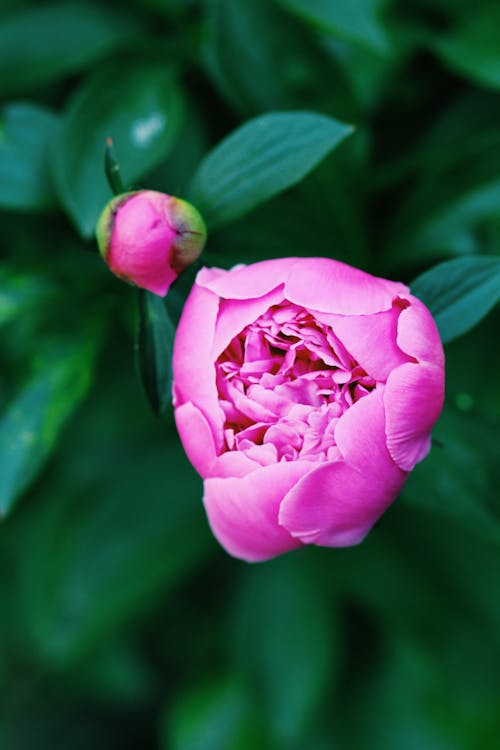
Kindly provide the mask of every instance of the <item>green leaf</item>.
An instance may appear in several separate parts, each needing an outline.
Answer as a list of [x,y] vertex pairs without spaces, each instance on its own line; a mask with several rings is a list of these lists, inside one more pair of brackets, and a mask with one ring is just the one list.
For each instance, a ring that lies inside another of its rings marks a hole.
[[450,67],[481,85],[500,90],[500,48],[498,42],[498,29],[500,25],[500,8],[497,3],[490,2],[476,4],[464,18],[462,24],[443,37],[433,38],[430,42],[430,47],[437,52]]
[[495,93],[481,89],[473,89],[460,96],[445,108],[438,118],[433,123],[415,151],[408,155],[413,162],[414,169],[422,175],[430,173],[434,176],[437,171],[441,173],[447,168],[456,170],[457,165],[464,164],[467,171],[475,164],[476,172],[480,170],[479,164],[483,162],[482,169],[488,168],[487,174],[492,177],[498,174],[499,162],[497,156],[491,164],[492,152],[496,154],[500,147],[500,102]]
[[353,131],[351,127],[326,116],[308,112],[279,112],[263,115],[246,123],[227,137],[205,157],[194,178],[190,193],[192,202],[196,205],[211,228],[225,224],[249,212],[258,205],[297,183],[307,174],[333,149]]
[[[30,554],[23,567],[23,594],[29,604],[28,621],[37,651],[44,660],[57,665],[76,663],[121,634],[131,623],[136,631],[140,619],[156,605],[166,601],[169,593],[207,553],[211,541],[201,503],[201,481],[189,465],[172,426],[152,436],[138,426],[129,405],[133,390],[124,397],[120,382],[104,390],[105,397],[98,412],[91,402],[85,426],[76,425],[75,430],[82,431],[81,438],[70,435],[70,449],[60,454],[61,468],[55,485],[49,483],[38,495],[37,514],[33,517],[29,542]],[[99,435],[99,428],[111,422],[110,431]],[[78,441],[85,455],[74,455]],[[112,409],[124,409],[120,420]],[[90,436],[93,442],[92,451],[87,444]]]
[[411,291],[425,303],[433,315],[444,343],[450,342],[476,325],[496,304],[500,299],[500,258],[480,256],[454,259],[438,265],[418,277],[411,285]]
[[343,41],[379,52],[386,53],[388,46],[388,40],[379,18],[380,8],[385,4],[383,0],[330,0],[279,0],[280,4],[321,31],[329,34]]
[[70,100],[61,125],[59,137],[54,141],[53,160],[57,187],[60,200],[84,237],[89,237],[93,234],[98,217],[110,195],[104,172],[104,154],[107,136],[113,138],[124,181],[129,185],[144,175],[162,160],[172,148],[178,135],[182,119],[182,98],[169,69],[159,65],[136,63],[114,64],[99,71],[83,84]]
[[171,713],[166,715],[163,730],[164,741],[162,746],[169,750],[253,750],[257,747],[264,748],[263,739],[256,730],[253,704],[240,680],[231,677],[197,685],[179,700]]
[[[500,348],[491,346],[491,342],[496,340],[500,319],[500,305],[497,305],[481,323],[464,335],[450,343],[446,348],[446,382],[448,399],[461,411],[472,411],[500,424],[500,391],[497,386],[500,367]],[[488,366],[482,368],[481,377],[477,376],[477,362],[487,362]]]
[[49,144],[55,130],[56,118],[47,108],[36,105],[18,103],[5,106],[0,117],[0,206],[7,209],[28,210],[41,210],[54,204],[55,196],[50,176],[49,153]]
[[213,262],[224,267],[232,267],[235,257],[246,264],[272,257],[289,257],[291,253],[306,256],[329,256],[333,253],[336,259],[362,267],[369,263],[368,230],[365,219],[366,211],[365,188],[367,181],[365,134],[358,130],[345,141],[294,189],[280,194],[267,203],[261,205],[235,223],[218,231],[213,243],[219,257],[215,261],[213,250],[208,250]]
[[487,91],[473,91],[460,96],[450,105],[444,108],[415,147],[405,150],[403,155],[387,166],[377,170],[379,185],[387,182],[397,184],[397,194],[401,196],[401,205],[396,201],[388,236],[383,242],[387,257],[399,264],[428,263],[430,259],[478,253],[495,254],[498,246],[491,234],[499,217],[500,193],[500,103],[494,95]]
[[447,405],[433,433],[436,443],[426,461],[416,467],[403,491],[403,501],[419,509],[428,510],[439,516],[451,519],[462,525],[467,530],[473,530],[493,541],[500,542],[500,484],[498,480],[497,426],[473,412],[461,413]]
[[137,28],[123,12],[117,12],[98,4],[81,2],[60,2],[38,7],[23,8],[2,19],[0,27],[0,67],[2,74],[0,81],[0,92],[1,96],[22,91],[35,91],[41,86],[78,71],[102,58],[137,36]]
[[5,516],[11,509],[15,501],[35,478],[54,447],[58,435],[65,421],[86,393],[91,382],[93,373],[93,364],[100,335],[94,330],[82,338],[69,342],[59,342],[50,346],[45,356],[39,356],[39,366],[36,374],[11,402],[0,419],[0,517]]
[[4,267],[0,269],[0,327],[19,317],[33,308],[48,297],[53,290],[51,286],[45,279],[34,276],[22,275]]
[[138,290],[138,305],[139,315],[136,342],[138,365],[142,382],[151,407],[156,415],[162,414],[171,402],[172,394],[172,358],[175,330],[166,308],[164,299],[153,293],[146,290]]
[[277,110],[292,110],[296,108],[320,111],[342,119],[352,120],[358,110],[343,67],[324,49],[324,45],[312,35],[305,34],[300,22],[270,0],[210,0],[206,5],[206,30],[204,42],[204,61],[208,74],[227,102],[246,119],[262,112]]
[[210,143],[205,123],[194,103],[188,100],[186,104],[183,124],[174,148],[152,173],[148,174],[148,187],[171,195],[182,196],[186,194],[188,185],[200,162],[209,149]]
[[[491,178],[484,176],[482,180],[471,185],[467,179],[450,173],[446,175],[440,175],[439,187],[435,187],[438,176],[434,174],[431,181],[427,177],[422,180],[417,189],[399,215],[395,219],[391,235],[387,243],[387,254],[401,262],[427,261],[433,257],[479,254],[483,248],[480,231],[489,227],[498,216],[498,208],[500,204],[500,180],[496,177]],[[496,156],[492,154],[491,161]]]
[[237,614],[235,636],[236,658],[242,674],[250,680],[266,724],[281,746],[287,747],[306,738],[310,733],[330,680],[334,677],[338,661],[335,611],[330,609],[316,569],[309,558],[296,554],[271,561],[249,571],[246,580],[241,582],[242,591]]

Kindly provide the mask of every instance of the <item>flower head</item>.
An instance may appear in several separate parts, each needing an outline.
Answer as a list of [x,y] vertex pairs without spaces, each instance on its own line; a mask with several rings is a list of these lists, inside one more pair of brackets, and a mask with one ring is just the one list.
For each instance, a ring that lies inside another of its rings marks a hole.
[[426,455],[430,446],[430,431],[442,408],[444,381],[444,359],[440,339],[429,311],[401,284],[377,278],[339,262],[318,258],[291,258],[264,262],[227,271],[205,268],[199,273],[181,318],[174,349],[174,400],[178,430],[189,458],[205,480],[204,502],[212,529],[223,546],[232,554],[247,560],[262,560],[306,543],[343,547],[360,542],[397,495],[414,465]]
[[109,202],[102,213],[97,226],[97,237],[100,253],[110,269],[117,277],[164,297],[172,283],[182,271],[196,260],[202,251],[206,237],[205,225],[200,215],[194,207],[185,201],[156,191],[143,190],[118,195]]

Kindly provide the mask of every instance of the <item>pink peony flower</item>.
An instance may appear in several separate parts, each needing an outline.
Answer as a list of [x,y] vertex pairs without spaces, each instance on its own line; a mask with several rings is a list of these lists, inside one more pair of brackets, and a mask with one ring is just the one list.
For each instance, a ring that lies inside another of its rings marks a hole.
[[111,271],[118,277],[161,296],[166,294],[171,284],[183,270],[197,259],[203,248],[206,237],[206,230],[202,218],[193,206],[183,200],[155,191],[144,190],[118,195],[108,203],[100,217],[97,227],[97,238],[100,252]]
[[202,268],[186,303],[174,343],[174,402],[177,427],[187,455],[204,480],[204,504],[213,533],[230,554],[249,561],[261,561],[305,544],[344,546],[358,544],[398,494],[413,466],[425,457],[430,447],[430,432],[442,409],[444,386],[444,356],[437,329],[427,308],[402,284],[374,277],[337,261],[323,258],[286,258],[226,270]]

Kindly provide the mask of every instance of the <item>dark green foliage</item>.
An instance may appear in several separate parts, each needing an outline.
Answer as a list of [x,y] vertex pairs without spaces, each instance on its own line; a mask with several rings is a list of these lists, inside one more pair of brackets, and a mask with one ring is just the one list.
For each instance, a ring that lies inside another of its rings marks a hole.
[[111,196],[105,178],[103,166],[106,137],[112,137],[118,154],[123,178],[128,185],[140,178],[166,156],[178,136],[182,121],[182,100],[170,70],[164,66],[136,61],[105,65],[79,87],[71,97],[62,117],[60,129],[52,143],[52,157],[55,182],[61,202],[84,237],[91,237],[103,206]]
[[172,381],[172,367],[171,363],[175,330],[170,318],[163,299],[148,291],[142,289],[138,291],[138,319],[136,341],[138,366],[148,399],[155,414],[161,415],[171,401]]
[[432,313],[439,329],[442,341],[446,343],[463,334],[475,325],[500,301],[500,258],[496,257],[473,256],[453,260],[438,265],[418,277],[411,285],[412,292],[424,302]]
[[209,228],[216,228],[247,214],[258,205],[297,183],[323,159],[330,151],[349,135],[352,129],[330,118],[307,112],[283,112],[264,115],[250,121],[232,134],[205,157],[195,175],[190,191],[190,197],[205,217]]
[[[497,750],[500,743],[500,609],[497,589],[500,575],[500,351],[498,344],[500,277],[500,59],[498,4],[489,0],[157,0],[46,2],[8,0],[0,4],[0,346],[0,749],[19,750]],[[195,201],[211,230],[202,263],[224,266],[287,255],[327,255],[409,284],[432,310],[447,348],[447,397],[430,456],[416,468],[398,500],[360,547],[340,550],[305,549],[254,567],[229,558],[212,539],[202,506],[202,484],[179,446],[170,405],[171,355],[174,330],[196,269],[192,267],[175,282],[165,300],[134,290],[112,277],[99,257],[92,237],[96,219],[111,194],[103,172],[106,137],[113,139],[125,187],[164,190]],[[155,418],[141,390],[141,378],[156,414]]]

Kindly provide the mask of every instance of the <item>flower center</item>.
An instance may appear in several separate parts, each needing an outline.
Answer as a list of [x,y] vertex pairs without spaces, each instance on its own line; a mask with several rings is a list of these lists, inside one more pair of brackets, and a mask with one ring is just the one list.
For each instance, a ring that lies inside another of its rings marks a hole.
[[318,322],[308,310],[287,302],[270,308],[254,322],[244,328],[232,341],[216,361],[216,379],[220,402],[225,416],[224,433],[226,450],[239,450],[262,465],[300,459],[313,461],[336,460],[340,455],[335,443],[334,432],[336,423],[345,410],[376,387],[376,383],[349,353],[337,337],[331,327]]

